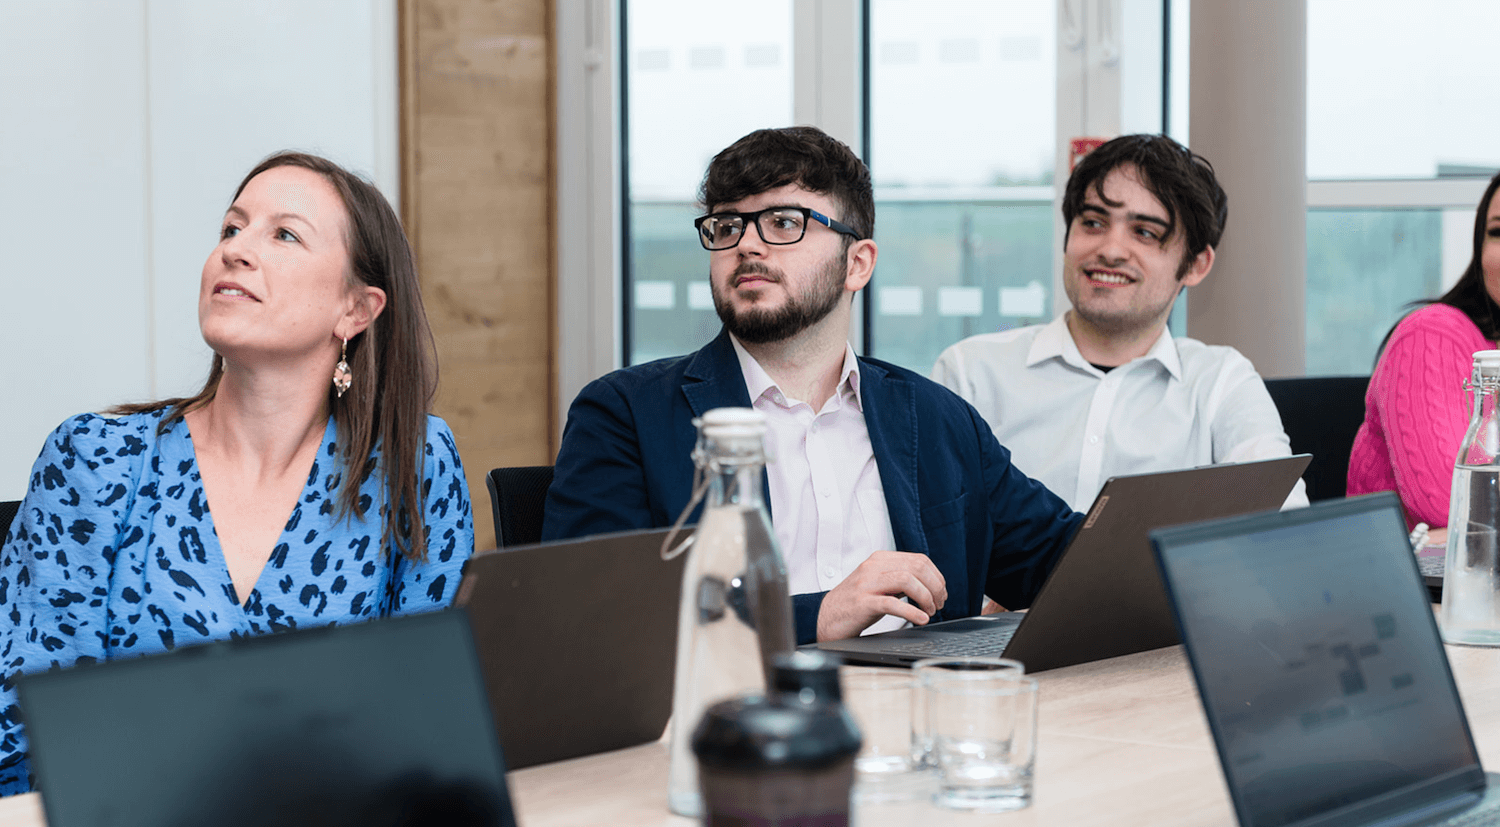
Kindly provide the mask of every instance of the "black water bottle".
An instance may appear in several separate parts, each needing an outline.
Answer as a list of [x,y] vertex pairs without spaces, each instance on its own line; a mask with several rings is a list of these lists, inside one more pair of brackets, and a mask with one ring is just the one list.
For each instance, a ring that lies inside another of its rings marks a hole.
[[705,713],[693,735],[692,748],[697,758],[706,827],[845,827],[849,824],[855,757],[861,746],[861,735],[841,700],[837,660],[827,655],[800,651],[775,657],[770,695],[745,695],[713,705]]

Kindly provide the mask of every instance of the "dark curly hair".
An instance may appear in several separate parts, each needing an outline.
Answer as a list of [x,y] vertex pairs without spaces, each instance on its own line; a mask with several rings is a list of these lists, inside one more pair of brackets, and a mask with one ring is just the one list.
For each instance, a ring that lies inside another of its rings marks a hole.
[[1168,214],[1168,227],[1162,238],[1162,245],[1168,244],[1180,227],[1185,237],[1185,254],[1177,275],[1181,278],[1194,258],[1206,248],[1218,246],[1227,220],[1227,195],[1217,180],[1211,162],[1166,135],[1134,134],[1119,137],[1105,143],[1082,158],[1067,182],[1061,209],[1066,223],[1065,242],[1073,220],[1081,211],[1088,192],[1101,186],[1108,174],[1123,165],[1133,165],[1141,178],[1141,183],[1163,204]]
[[[699,204],[706,212],[788,184],[797,184],[809,191],[826,195],[835,202],[842,214],[832,217],[850,226],[863,239],[873,238],[875,210],[870,173],[863,161],[846,145],[816,127],[794,126],[782,128],[757,130],[743,137],[716,155],[711,162],[699,190]],[[846,249],[854,240],[844,235]]]

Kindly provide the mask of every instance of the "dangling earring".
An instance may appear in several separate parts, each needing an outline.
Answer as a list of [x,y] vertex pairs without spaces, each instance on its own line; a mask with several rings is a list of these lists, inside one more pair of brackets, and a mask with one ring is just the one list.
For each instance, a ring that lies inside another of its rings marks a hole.
[[341,398],[351,385],[352,381],[352,375],[347,359],[347,338],[343,338],[341,349],[341,358],[335,368],[332,381],[337,397]]

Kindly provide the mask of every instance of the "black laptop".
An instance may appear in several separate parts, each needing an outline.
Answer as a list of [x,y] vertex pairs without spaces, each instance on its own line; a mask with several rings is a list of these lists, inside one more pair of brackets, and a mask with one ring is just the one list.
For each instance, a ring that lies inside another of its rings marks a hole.
[[181,825],[361,825],[429,823],[514,827],[515,822],[475,651],[462,612],[444,612],[209,644],[166,653],[26,676],[17,684],[48,827],[155,827]]
[[1500,824],[1500,797],[1489,792],[1496,777],[1483,771],[1413,555],[1397,497],[1387,492],[1354,499],[1326,501],[1305,509],[1160,530],[1151,534],[1241,827],[1399,827],[1439,823]]
[[[659,553],[667,528],[590,536],[576,540],[505,548],[472,556],[455,600],[468,611],[485,674],[498,735],[512,769],[636,745],[660,738],[671,713],[681,584],[686,554],[664,562]],[[673,542],[680,542],[692,533],[688,528]]]
[[854,663],[907,666],[923,658],[999,654],[1022,662],[1031,673],[1177,644],[1177,631],[1151,555],[1148,533],[1153,528],[1281,507],[1310,460],[1306,454],[1282,458],[1111,478],[1098,494],[1083,523],[1044,584],[1029,611],[1001,613],[810,645]]
[[1432,602],[1441,602],[1446,559],[1446,547],[1441,545],[1424,545],[1414,550],[1417,558],[1417,563]]

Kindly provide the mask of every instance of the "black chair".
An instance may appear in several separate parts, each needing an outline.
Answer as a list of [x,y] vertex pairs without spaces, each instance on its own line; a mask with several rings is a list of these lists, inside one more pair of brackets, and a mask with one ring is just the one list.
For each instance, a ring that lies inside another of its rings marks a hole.
[[0,541],[3,541],[6,536],[11,523],[18,512],[20,501],[0,501]]
[[1310,502],[1345,497],[1349,460],[1353,441],[1365,415],[1365,395],[1369,380],[1367,376],[1319,376],[1267,380],[1265,384],[1279,412],[1294,453],[1311,453],[1312,459],[1304,477]]
[[553,466],[496,467],[487,474],[487,484],[491,496],[497,548],[541,542],[545,498],[553,477]]

